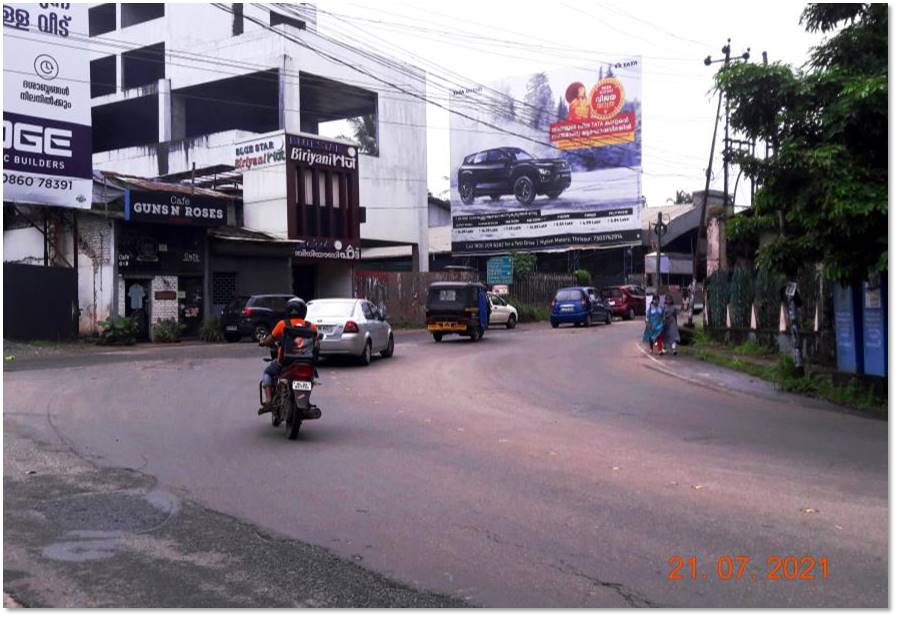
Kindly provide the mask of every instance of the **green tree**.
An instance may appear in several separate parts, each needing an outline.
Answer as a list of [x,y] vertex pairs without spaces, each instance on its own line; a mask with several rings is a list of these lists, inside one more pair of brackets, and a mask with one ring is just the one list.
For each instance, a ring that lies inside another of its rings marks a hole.
[[673,198],[668,198],[667,202],[676,205],[689,205],[693,203],[693,197],[692,193],[687,192],[683,190],[676,190],[675,197]]
[[563,97],[559,97],[557,106],[556,115],[558,120],[566,120],[568,115],[569,111],[568,107]]
[[737,152],[732,158],[760,185],[753,204],[759,221],[782,234],[758,251],[759,265],[794,276],[804,263],[822,261],[826,278],[847,283],[865,279],[871,271],[887,271],[888,145],[888,7],[884,4],[811,4],[806,7],[800,20],[807,30],[830,35],[810,52],[809,62],[799,70],[781,63],[766,65],[734,63],[718,72],[715,82],[731,101],[731,126],[749,138],[768,143],[772,151],[768,159]]
[[354,139],[359,145],[361,151],[367,154],[377,155],[378,151],[376,118],[374,114],[370,114],[362,116],[349,118],[348,122],[353,132]]

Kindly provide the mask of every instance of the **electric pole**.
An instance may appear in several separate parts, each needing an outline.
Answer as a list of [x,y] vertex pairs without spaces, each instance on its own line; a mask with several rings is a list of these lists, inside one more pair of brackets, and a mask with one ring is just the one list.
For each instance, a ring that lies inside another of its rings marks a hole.
[[[718,103],[708,164],[705,174],[705,187],[702,199],[701,212],[698,227],[697,239],[693,246],[693,274],[690,292],[691,298],[688,319],[688,325],[693,327],[694,317],[695,296],[697,288],[698,254],[701,241],[706,238],[706,211],[712,173],[713,161],[720,117],[723,100],[723,93],[722,88],[719,93]],[[722,48],[723,58],[714,60],[708,55],[704,60],[705,67],[715,63],[723,63],[725,68],[731,60],[731,39],[727,39],[726,45]],[[724,206],[728,205],[728,176],[727,157],[724,150]],[[728,100],[726,107],[725,136],[726,142],[728,142]],[[749,49],[740,56],[742,60],[746,61],[750,58]]]

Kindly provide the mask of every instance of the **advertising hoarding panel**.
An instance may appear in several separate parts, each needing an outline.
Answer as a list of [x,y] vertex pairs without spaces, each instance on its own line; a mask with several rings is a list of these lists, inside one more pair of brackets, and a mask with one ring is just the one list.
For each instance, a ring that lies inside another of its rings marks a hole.
[[537,251],[620,246],[641,243],[641,62],[639,57],[604,63],[590,69],[568,68],[505,79],[490,85],[453,92],[450,103],[452,250],[455,255],[500,254],[515,250]]
[[42,3],[38,4],[3,4],[4,34],[3,192],[5,201],[77,208],[90,208],[92,191],[92,160],[89,53],[85,42],[70,39],[70,34],[88,32],[88,4]]

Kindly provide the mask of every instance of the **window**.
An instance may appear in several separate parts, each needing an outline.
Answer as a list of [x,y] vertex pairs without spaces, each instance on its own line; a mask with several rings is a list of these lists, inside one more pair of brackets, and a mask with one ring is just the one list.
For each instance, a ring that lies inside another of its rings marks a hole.
[[457,295],[456,290],[450,289],[446,289],[444,290],[439,290],[438,293],[439,301],[452,302],[456,300]]
[[90,37],[101,35],[116,30],[116,3],[108,3],[93,7],[88,10],[88,17],[89,23],[88,28]]
[[343,178],[342,174],[334,173],[331,178],[332,186],[332,204],[334,208],[341,208],[341,186],[343,183]]
[[327,192],[326,181],[326,175],[323,173],[318,173],[318,184],[319,206],[326,206],[326,196]]
[[500,163],[506,161],[508,158],[504,152],[500,150],[494,150],[487,153],[487,162],[494,163]]
[[582,299],[582,295],[581,291],[573,289],[575,290],[562,290],[557,293],[556,298],[557,301],[578,301]]
[[90,61],[90,88],[91,98],[102,96],[115,93],[117,88],[116,77],[116,57],[113,55]]
[[285,312],[287,302],[290,298],[281,296],[277,296],[269,299],[269,305],[271,309],[275,312]]
[[476,154],[473,159],[473,164],[481,164],[485,162],[487,158],[487,152],[483,152]]
[[304,195],[303,204],[307,206],[313,205],[314,201],[313,188],[313,174],[311,170],[304,167],[301,171],[303,186],[303,191]]
[[159,18],[164,17],[165,13],[165,3],[132,3],[121,3],[121,27],[123,28]]
[[123,89],[129,89],[154,83],[165,77],[165,47],[163,42],[157,44],[126,52],[121,55],[123,66]]
[[377,93],[337,81],[302,72],[300,76],[300,114],[302,131],[330,138],[345,140],[355,143],[361,153],[379,156],[378,105]]
[[514,149],[513,154],[514,158],[519,161],[527,160],[531,160],[534,158],[530,154],[520,149]]
[[373,320],[375,318],[374,313],[369,302],[362,302],[362,311],[365,318],[369,320]]
[[[233,302],[236,295],[236,272],[215,272],[212,276],[212,303],[215,305],[227,305]],[[243,300],[238,300],[241,304],[240,309],[242,309],[242,304]]]

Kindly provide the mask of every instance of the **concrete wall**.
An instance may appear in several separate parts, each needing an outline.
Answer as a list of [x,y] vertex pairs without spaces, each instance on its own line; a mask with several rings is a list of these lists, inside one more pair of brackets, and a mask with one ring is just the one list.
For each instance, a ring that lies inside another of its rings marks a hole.
[[79,323],[79,334],[83,336],[98,334],[98,322],[109,319],[114,309],[114,273],[113,262],[115,235],[113,221],[97,216],[82,214],[78,216],[78,283],[80,316]]
[[292,273],[291,262],[289,258],[270,258],[238,256],[212,256],[212,272],[236,272],[236,281],[237,295],[273,294],[278,293],[292,293]]
[[178,291],[178,276],[156,276],[152,278],[151,291],[151,312],[150,319],[151,327],[158,323],[161,319],[178,319],[178,300],[162,300],[156,299],[155,295],[157,291]]
[[287,171],[286,164],[247,171],[243,176],[244,220],[244,226],[249,229],[264,232],[283,239],[287,239],[287,213],[286,200],[287,180],[286,175]]

